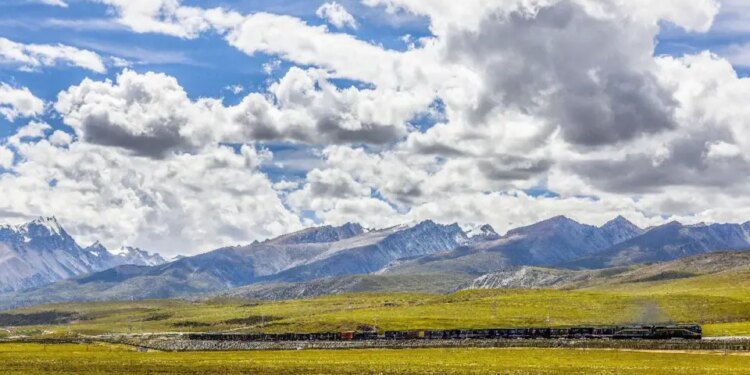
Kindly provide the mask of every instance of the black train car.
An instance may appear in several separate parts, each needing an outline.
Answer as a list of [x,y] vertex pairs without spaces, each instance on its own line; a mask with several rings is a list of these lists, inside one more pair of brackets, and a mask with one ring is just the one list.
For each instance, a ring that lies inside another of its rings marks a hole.
[[425,339],[430,340],[441,340],[446,339],[446,331],[436,330],[427,330],[429,331],[425,331],[424,336]]
[[258,333],[239,334],[219,333],[195,333],[185,335],[190,340],[223,341],[331,341],[374,340],[383,339],[392,340],[460,340],[501,339],[614,339],[618,340],[633,339],[665,340],[670,339],[702,339],[702,329],[700,325],[635,325],[632,326],[572,327],[568,328],[523,328],[468,330],[386,331],[381,337],[375,332],[328,332],[307,334],[295,333],[268,334]]
[[377,332],[356,332],[354,336],[354,340],[362,341],[377,340],[379,336],[378,336]]
[[[426,339],[426,331],[386,331],[383,337],[387,340],[407,340]],[[437,332],[436,330],[431,332]]]
[[680,339],[702,339],[702,327],[698,325],[671,325],[669,326],[637,326],[617,327],[611,337],[614,339],[650,339],[657,340]]
[[340,333],[336,332],[323,332],[321,333],[315,333],[311,334],[311,340],[316,341],[336,341],[340,340]]

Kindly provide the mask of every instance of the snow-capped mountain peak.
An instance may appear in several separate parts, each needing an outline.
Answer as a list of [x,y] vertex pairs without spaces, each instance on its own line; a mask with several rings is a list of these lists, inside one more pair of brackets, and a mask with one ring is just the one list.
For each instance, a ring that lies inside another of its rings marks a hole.
[[87,251],[97,257],[101,258],[105,258],[111,255],[105,247],[98,241],[83,249]]
[[151,253],[135,247],[126,246],[121,248],[115,252],[115,256],[121,260],[121,264],[151,266],[161,265],[167,262],[157,253]]
[[99,271],[126,264],[145,265],[155,265],[165,263],[160,256],[141,251],[129,251],[122,255],[111,254],[99,241],[83,249],[65,230],[55,217],[41,217],[20,225],[0,225],[0,291],[16,291],[40,286],[79,275]]
[[492,226],[488,224],[484,224],[486,225],[479,226],[467,232],[466,235],[470,241],[485,240],[492,240],[499,239],[500,235],[496,232]]
[[18,227],[19,231],[27,233],[32,232],[46,231],[50,235],[58,235],[62,236],[65,232],[62,227],[54,216],[50,217],[40,217]]

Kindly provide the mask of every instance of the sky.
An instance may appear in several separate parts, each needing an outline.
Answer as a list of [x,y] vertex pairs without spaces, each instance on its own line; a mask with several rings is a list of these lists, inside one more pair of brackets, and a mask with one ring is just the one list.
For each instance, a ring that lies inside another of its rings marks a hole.
[[750,221],[750,126],[750,3],[742,0],[378,0],[6,0],[0,3],[0,223],[20,223],[38,216],[54,216],[83,245],[99,240],[111,250],[127,244],[167,255],[190,254],[261,240],[311,226],[357,222],[374,229],[429,219],[472,228],[489,222],[499,233],[560,214],[597,226],[621,214],[643,228],[675,220],[686,223]]

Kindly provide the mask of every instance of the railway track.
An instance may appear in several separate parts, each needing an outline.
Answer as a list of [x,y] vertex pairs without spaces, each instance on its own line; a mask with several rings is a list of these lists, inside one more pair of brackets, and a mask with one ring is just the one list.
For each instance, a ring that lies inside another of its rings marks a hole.
[[549,328],[508,328],[488,329],[387,331],[380,333],[373,331],[359,331],[304,333],[193,333],[185,335],[188,340],[211,341],[269,342],[290,341],[370,341],[385,340],[389,341],[410,340],[476,340],[523,339],[591,339],[630,340],[634,339],[649,340],[670,340],[674,339],[691,340],[700,340],[702,336],[702,326],[694,325],[649,325]]

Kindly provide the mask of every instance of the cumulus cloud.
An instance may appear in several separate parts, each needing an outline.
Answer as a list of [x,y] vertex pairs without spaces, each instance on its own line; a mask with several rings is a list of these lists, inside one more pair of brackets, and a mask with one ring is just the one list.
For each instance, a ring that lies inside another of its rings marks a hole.
[[7,142],[8,144],[13,145],[17,147],[21,145],[22,142],[41,138],[45,137],[45,133],[51,129],[51,127],[48,123],[40,122],[33,121],[28,124],[18,129],[14,135],[8,137]]
[[289,140],[310,143],[365,143],[380,144],[396,140],[406,134],[408,121],[419,113],[427,104],[424,98],[417,97],[408,92],[396,91],[384,91],[352,87],[340,89],[327,80],[327,74],[320,70],[304,70],[293,67],[283,78],[269,88],[269,93],[275,99],[275,103],[269,102],[266,96],[255,93],[249,95],[238,105],[229,110],[233,113],[232,119],[240,124],[240,130],[249,138],[259,140]]
[[370,143],[379,144],[393,141],[406,134],[408,121],[418,113],[426,101],[403,92],[386,92],[352,87],[341,90],[329,82],[324,71],[292,68],[282,79],[270,86],[267,93],[249,93],[238,105],[225,107],[220,99],[204,98],[192,101],[174,77],[150,72],[141,75],[128,69],[118,75],[115,81],[94,81],[89,78],[59,94],[55,109],[63,116],[64,122],[75,130],[78,137],[90,143],[123,148],[136,154],[157,158],[176,152],[191,152],[220,142],[237,143],[277,140],[311,143]]
[[[599,18],[587,12],[583,6],[571,1],[563,0],[553,5],[541,8],[532,14],[518,10],[502,16],[488,16],[479,25],[477,31],[468,31],[451,34],[448,39],[448,58],[472,65],[486,78],[481,98],[471,117],[477,121],[484,121],[493,111],[507,107],[515,107],[526,113],[534,113],[560,128],[563,136],[570,143],[585,146],[594,146],[628,140],[643,134],[658,132],[675,126],[672,116],[675,104],[667,90],[661,86],[652,72],[653,32],[649,26],[645,30],[638,23],[620,19],[616,21]],[[514,38],[497,38],[497,35],[514,35]]]
[[65,131],[55,130],[48,139],[50,143],[55,146],[67,146],[73,142],[73,137]]
[[82,142],[74,142],[66,147],[58,147],[46,138],[28,139],[15,148],[20,160],[12,168],[12,173],[0,175],[0,185],[6,198],[0,201],[0,211],[17,213],[29,217],[52,212],[56,214],[63,224],[83,242],[99,240],[112,247],[128,244],[159,250],[166,254],[188,254],[273,236],[301,226],[299,219],[284,207],[266,176],[257,171],[258,166],[271,155],[246,145],[237,149],[221,146],[212,147],[195,154],[184,154],[161,160],[132,156],[118,149]]
[[61,44],[54,45],[38,44],[24,44],[0,37],[0,63],[17,65],[26,70],[35,70],[45,67],[54,66],[61,63],[86,69],[98,73],[105,73],[106,69],[105,65],[101,57],[94,52],[73,47]]
[[736,145],[721,141],[717,141],[717,142],[709,144],[706,156],[709,158],[730,158],[737,157],[742,155],[742,150]]
[[126,69],[116,77],[116,81],[94,81],[87,78],[80,84],[60,93],[55,108],[63,117],[66,124],[74,128],[78,137],[88,142],[101,145],[120,147],[140,155],[159,158],[172,151],[191,151],[216,142],[219,131],[215,131],[214,126],[220,128],[221,124],[215,125],[212,121],[217,110],[223,108],[218,100],[202,99],[195,102],[189,99],[186,93],[175,78],[166,75],[149,72],[142,75]]
[[348,27],[356,30],[358,26],[354,17],[347,11],[345,7],[334,1],[325,3],[317,9],[316,14],[318,17],[325,20],[336,27],[340,29]]
[[0,168],[6,169],[10,169],[12,167],[14,160],[15,155],[14,154],[10,149],[4,146],[0,146]]
[[45,106],[44,101],[36,97],[28,88],[22,87],[14,87],[4,83],[0,83],[0,114],[8,120],[12,122],[19,117],[33,117],[42,114]]

